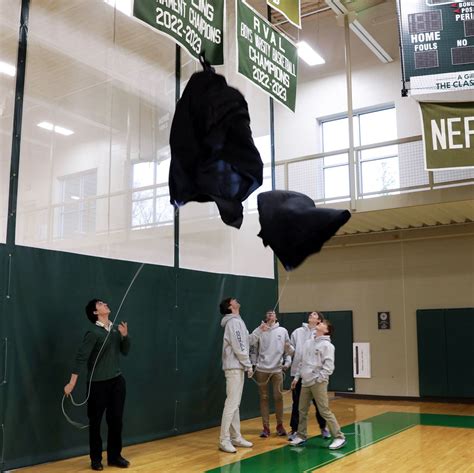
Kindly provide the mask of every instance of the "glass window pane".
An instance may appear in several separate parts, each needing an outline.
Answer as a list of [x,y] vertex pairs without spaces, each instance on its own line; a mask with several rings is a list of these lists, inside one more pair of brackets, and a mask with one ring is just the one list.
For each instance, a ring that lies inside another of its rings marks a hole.
[[155,162],[143,162],[141,163],[137,163],[133,165],[133,188],[137,188],[142,187],[149,186],[154,184],[154,172]]
[[349,196],[349,170],[348,166],[338,166],[340,167],[326,168],[324,171],[324,178],[325,198],[327,199],[339,197],[344,197]]
[[163,184],[168,183],[169,174],[170,162],[171,158],[166,158],[156,163],[156,183],[159,184]]
[[255,137],[254,142],[260,154],[262,160],[264,164],[271,164],[271,144],[270,135],[263,135],[265,136]]
[[[323,138],[323,152],[329,152],[347,148],[349,148],[348,117],[345,118],[323,122],[322,126]],[[353,120],[354,146],[359,146],[358,117],[354,115]]]
[[323,152],[329,152],[350,147],[349,146],[348,121],[349,120],[346,118],[324,122],[322,126],[323,132]]
[[367,160],[384,158],[395,157],[398,155],[398,145],[391,145],[393,146],[388,146],[370,149],[368,150],[362,150],[360,154],[361,158],[363,161]]
[[362,193],[381,192],[391,189],[396,189],[400,187],[400,182],[398,158],[390,158],[373,161],[362,162]]
[[153,199],[146,200],[142,200],[137,202],[132,202],[132,227],[143,226],[152,226],[154,221],[153,208]]
[[331,166],[344,164],[348,164],[348,155],[349,154],[345,153],[344,154],[340,154],[331,156],[324,157],[324,166]]
[[363,114],[360,115],[360,124],[361,146],[387,141],[394,140],[397,138],[397,129],[395,108],[392,108]]
[[173,218],[174,210],[169,201],[169,195],[164,195],[166,196],[161,196],[156,199],[156,217],[155,221],[158,223],[173,223]]

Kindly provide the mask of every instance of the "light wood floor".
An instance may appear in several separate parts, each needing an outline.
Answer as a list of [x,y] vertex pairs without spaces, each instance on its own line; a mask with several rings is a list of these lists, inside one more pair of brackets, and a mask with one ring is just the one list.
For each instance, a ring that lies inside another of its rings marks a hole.
[[[474,431],[469,429],[458,429],[439,427],[418,426],[365,449],[318,470],[318,472],[336,472],[343,468],[351,472],[375,472],[379,473],[400,472],[474,472]],[[219,431],[217,427],[202,431],[124,448],[123,454],[133,465],[127,472],[156,473],[198,473],[262,453],[286,445],[286,438],[280,438],[273,435],[267,439],[260,439],[258,435],[261,429],[261,419],[257,418],[242,422],[242,432],[245,438],[255,443],[253,449],[239,449],[238,454],[226,454],[218,451],[217,446]],[[474,404],[434,403],[425,403],[402,401],[371,401],[342,398],[331,401],[331,407],[341,425],[350,424],[389,411],[465,415],[474,416]],[[15,470],[22,473],[91,472],[88,456],[84,456],[63,461]],[[309,431],[310,435],[320,434],[312,421]],[[289,421],[289,413],[285,412],[286,427]],[[425,469],[420,469],[422,463],[430,466]],[[105,467],[105,471],[120,471]],[[286,398],[285,405],[291,404]]]

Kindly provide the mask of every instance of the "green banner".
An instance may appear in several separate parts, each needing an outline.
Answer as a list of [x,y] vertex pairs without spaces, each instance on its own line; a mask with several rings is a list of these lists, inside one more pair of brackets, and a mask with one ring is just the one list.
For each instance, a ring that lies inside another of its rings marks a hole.
[[462,103],[420,103],[423,125],[423,135],[426,170],[453,169],[467,167],[474,167],[474,102]]
[[223,46],[224,0],[134,0],[133,13],[134,17],[146,23],[171,38],[188,51],[192,57],[198,58],[200,53],[204,52],[207,60],[214,65],[223,65]]
[[297,76],[297,62],[298,58],[296,45],[285,36],[273,28],[271,24],[243,1],[237,0],[236,30],[237,34],[238,56],[238,72],[255,84],[293,112],[295,111]]
[[301,28],[300,4],[300,0],[267,0],[267,5],[274,9],[283,15],[290,23],[299,28]]

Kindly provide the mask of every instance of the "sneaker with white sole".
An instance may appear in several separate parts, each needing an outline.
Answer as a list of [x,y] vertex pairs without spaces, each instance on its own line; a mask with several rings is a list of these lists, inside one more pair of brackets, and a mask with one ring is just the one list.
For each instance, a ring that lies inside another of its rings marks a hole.
[[327,439],[331,438],[331,434],[328,428],[325,428],[321,429],[321,435],[323,439]]
[[290,445],[293,446],[301,446],[306,443],[306,439],[301,438],[300,436],[296,435],[294,439],[291,442],[290,440]]
[[224,440],[219,443],[219,450],[220,450],[227,453],[236,453],[237,451],[235,447],[233,445],[230,440]]
[[337,438],[333,440],[333,442],[329,445],[329,449],[334,450],[341,448],[346,444],[346,439],[344,438]]
[[242,437],[230,441],[234,447],[240,447],[249,448],[253,447],[253,443],[247,440]]
[[290,434],[289,434],[287,439],[291,442],[292,441],[296,438],[297,434],[297,432],[292,432],[294,431],[290,432]]

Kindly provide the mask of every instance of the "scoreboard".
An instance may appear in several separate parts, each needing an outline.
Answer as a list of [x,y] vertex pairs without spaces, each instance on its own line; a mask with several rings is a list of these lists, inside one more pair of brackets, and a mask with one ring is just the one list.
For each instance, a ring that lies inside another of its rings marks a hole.
[[411,93],[444,92],[448,91],[474,89],[474,1],[418,0],[398,0],[398,5],[400,22],[402,53],[402,58],[404,69],[404,80],[410,83]]

